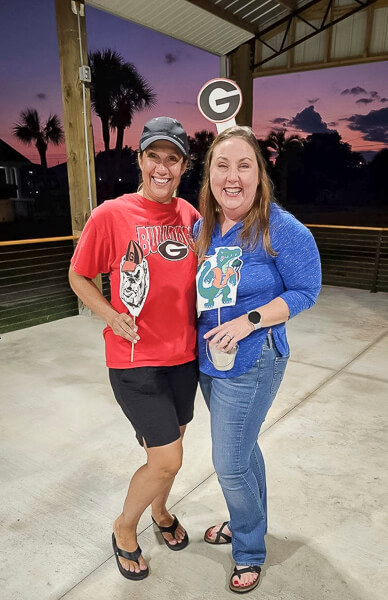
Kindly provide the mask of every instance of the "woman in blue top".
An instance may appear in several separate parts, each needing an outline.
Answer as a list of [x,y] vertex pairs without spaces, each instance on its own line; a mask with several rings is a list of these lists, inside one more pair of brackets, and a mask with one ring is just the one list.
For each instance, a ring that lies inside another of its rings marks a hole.
[[229,520],[207,529],[204,541],[214,544],[232,543],[233,557],[236,565],[229,582],[230,590],[241,593],[254,589],[259,583],[260,571],[266,556],[264,537],[267,529],[266,490],[264,461],[257,442],[260,429],[281,383],[289,355],[285,324],[287,320],[315,303],[321,287],[321,275],[319,254],[312,235],[307,228],[272,200],[271,186],[256,138],[250,128],[235,126],[219,134],[208,151],[199,208],[203,217],[194,228],[200,267],[197,276],[198,307],[201,311],[199,325],[200,385],[210,410],[214,465],[229,511]]

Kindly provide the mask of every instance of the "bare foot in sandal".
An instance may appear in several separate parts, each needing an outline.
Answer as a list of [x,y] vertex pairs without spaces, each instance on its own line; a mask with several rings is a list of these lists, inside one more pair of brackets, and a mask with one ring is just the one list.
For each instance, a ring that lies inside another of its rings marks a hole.
[[223,522],[225,523],[220,523],[207,529],[204,536],[204,541],[211,544],[224,544],[231,543],[232,539],[232,534],[228,526],[228,521]]
[[259,566],[238,566],[236,565],[233,572],[229,582],[229,589],[234,592],[240,593],[247,592],[256,588],[259,583],[260,579],[260,575],[261,569]]
[[189,541],[187,532],[179,522],[179,521],[175,515],[171,516],[168,512],[156,520],[152,515],[152,519],[156,527],[159,529],[160,533],[163,537],[165,544],[172,550],[180,550],[185,548]]
[[[121,549],[128,552],[135,552],[138,546],[136,535],[131,533],[128,529],[120,525],[120,516],[114,523],[113,529],[117,546]],[[133,573],[140,573],[140,571],[145,571],[149,568],[141,555],[140,555],[137,561],[131,561],[119,556],[118,558],[124,570]]]

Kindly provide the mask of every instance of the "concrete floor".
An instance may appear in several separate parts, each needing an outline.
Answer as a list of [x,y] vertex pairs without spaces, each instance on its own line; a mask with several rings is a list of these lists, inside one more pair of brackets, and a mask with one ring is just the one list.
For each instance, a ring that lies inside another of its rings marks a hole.
[[[143,461],[143,453],[111,393],[104,364],[101,320],[78,316],[4,335],[0,343],[1,354],[0,477],[0,600],[170,600],[208,600],[234,597],[225,584],[232,566],[230,547],[214,547],[201,542],[205,528],[227,517],[225,506],[211,463],[208,413],[198,392],[195,419],[188,429],[183,470],[178,475],[169,503],[190,533],[191,545],[181,553],[173,553],[157,542],[148,511],[141,520],[139,541],[152,572],[144,582],[128,582],[117,572],[110,541],[112,520],[119,513],[130,476]],[[269,494],[268,556],[260,588],[250,594],[250,598],[286,600],[384,600],[387,594],[388,523],[384,511],[388,489],[386,475],[388,460],[386,448],[388,385],[388,294],[325,287],[315,308],[293,319],[288,326],[292,355],[284,381],[261,434],[261,445],[266,458]]]

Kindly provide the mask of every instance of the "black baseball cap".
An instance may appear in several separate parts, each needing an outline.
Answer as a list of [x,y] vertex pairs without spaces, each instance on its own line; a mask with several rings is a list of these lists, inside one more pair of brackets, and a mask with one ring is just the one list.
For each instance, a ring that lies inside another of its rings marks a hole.
[[156,117],[147,122],[144,127],[139,143],[140,151],[143,151],[152,143],[159,140],[166,140],[176,145],[185,157],[187,157],[189,153],[189,147],[187,134],[182,125],[175,119],[168,117]]

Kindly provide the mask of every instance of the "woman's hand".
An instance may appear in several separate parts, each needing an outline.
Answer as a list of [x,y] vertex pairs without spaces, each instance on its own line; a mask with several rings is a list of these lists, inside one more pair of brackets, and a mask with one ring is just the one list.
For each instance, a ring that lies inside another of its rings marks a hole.
[[226,322],[210,330],[203,336],[205,340],[212,338],[209,342],[210,345],[218,345],[218,349],[228,352],[235,346],[237,342],[246,337],[255,330],[254,329],[253,325],[249,322],[246,313],[237,318]]
[[140,338],[137,333],[137,327],[129,314],[125,313],[118,313],[103,295],[92,280],[77,273],[71,265],[69,271],[69,279],[71,287],[84,304],[89,307],[92,311],[103,319],[112,329],[114,333],[135,344]]
[[138,329],[130,315],[123,313],[117,313],[111,320],[108,324],[112,329],[115,334],[120,336],[129,341],[135,343],[140,339],[137,333]]

